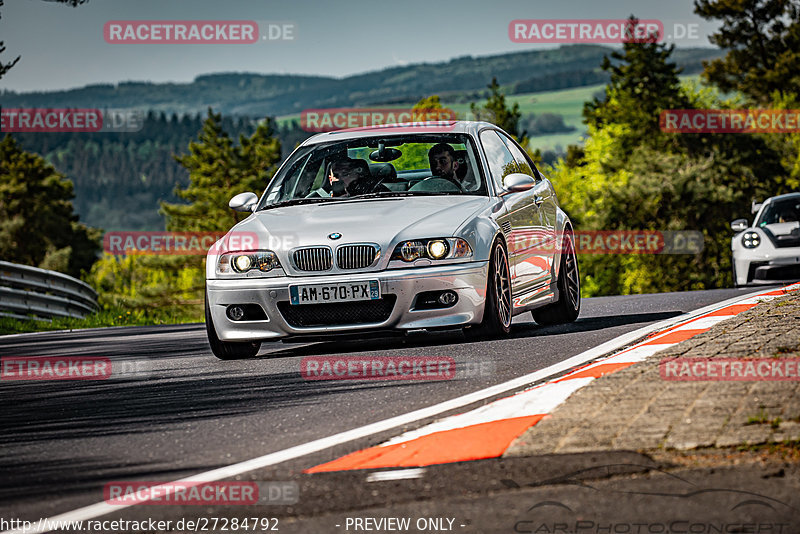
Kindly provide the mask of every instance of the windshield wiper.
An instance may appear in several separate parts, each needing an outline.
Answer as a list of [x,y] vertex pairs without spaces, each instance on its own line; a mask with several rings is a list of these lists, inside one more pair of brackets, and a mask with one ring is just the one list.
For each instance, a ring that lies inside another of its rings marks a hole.
[[292,199],[273,204],[269,204],[259,209],[258,211],[281,207],[296,205],[319,203],[329,201],[337,201],[344,200],[347,198],[339,197],[314,197],[312,198],[300,198]]
[[459,195],[463,193],[449,192],[425,191],[394,191],[392,192],[380,192],[370,193],[348,197],[343,197],[347,199],[364,199],[384,197],[398,197],[421,196]]

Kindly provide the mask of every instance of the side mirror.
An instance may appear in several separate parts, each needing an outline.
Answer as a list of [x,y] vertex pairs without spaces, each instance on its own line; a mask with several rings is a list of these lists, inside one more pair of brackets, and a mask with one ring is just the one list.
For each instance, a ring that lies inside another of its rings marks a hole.
[[513,173],[506,176],[503,181],[503,187],[508,192],[520,192],[530,190],[536,184],[536,180],[532,177],[526,174],[520,173]]
[[763,203],[756,203],[754,199],[751,203],[751,213],[756,215],[763,205]]
[[251,192],[244,192],[246,193],[241,193],[233,197],[229,202],[229,207],[234,210],[240,212],[252,212],[258,201],[258,196]]
[[738,219],[731,222],[731,229],[735,232],[741,232],[748,228],[749,225],[747,219]]

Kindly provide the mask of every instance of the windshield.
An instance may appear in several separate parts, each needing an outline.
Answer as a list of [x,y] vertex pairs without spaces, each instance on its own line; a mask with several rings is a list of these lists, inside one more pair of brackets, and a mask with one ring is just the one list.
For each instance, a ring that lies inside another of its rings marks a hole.
[[414,135],[363,138],[308,146],[297,150],[270,184],[259,209],[263,209],[289,203],[305,203],[363,197],[430,195],[487,195],[487,190],[473,145],[466,134],[418,134]]
[[781,223],[796,222],[800,221],[800,196],[798,196],[771,202],[765,207],[759,220],[758,226],[762,227],[766,225]]

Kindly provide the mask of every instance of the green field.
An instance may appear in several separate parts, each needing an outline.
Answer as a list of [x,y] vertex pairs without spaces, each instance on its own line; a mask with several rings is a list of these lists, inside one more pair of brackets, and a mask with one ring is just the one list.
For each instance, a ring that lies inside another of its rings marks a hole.
[[[574,132],[568,133],[540,136],[530,138],[532,148],[538,148],[543,151],[559,148],[563,152],[569,144],[581,144],[585,129],[582,114],[584,103],[592,99],[594,95],[604,89],[604,84],[555,91],[512,95],[506,97],[508,104],[518,103],[523,114],[555,113],[563,116],[565,124],[576,128]],[[469,118],[470,105],[465,103],[449,104],[445,101],[443,105],[454,110],[459,117]],[[300,116],[296,114],[277,117],[279,125],[291,120],[300,121]],[[681,76],[682,81],[700,79],[696,74],[692,76]],[[379,106],[387,108],[401,108],[405,106]]]

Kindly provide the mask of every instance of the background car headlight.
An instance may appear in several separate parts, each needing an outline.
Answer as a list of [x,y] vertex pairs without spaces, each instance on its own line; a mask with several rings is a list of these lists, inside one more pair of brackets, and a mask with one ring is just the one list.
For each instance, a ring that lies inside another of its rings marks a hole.
[[412,262],[421,258],[433,260],[458,259],[472,256],[472,250],[466,240],[459,238],[431,238],[427,239],[408,241],[399,243],[391,257],[391,260],[400,260],[404,262]]
[[261,251],[242,253],[227,253],[220,256],[218,261],[217,268],[218,274],[229,274],[238,273],[243,274],[253,270],[257,270],[261,272],[268,272],[281,266],[275,253],[267,250],[268,251]]
[[753,231],[748,231],[750,232],[745,232],[742,238],[742,243],[745,248],[753,249],[759,246],[761,238],[759,234]]

